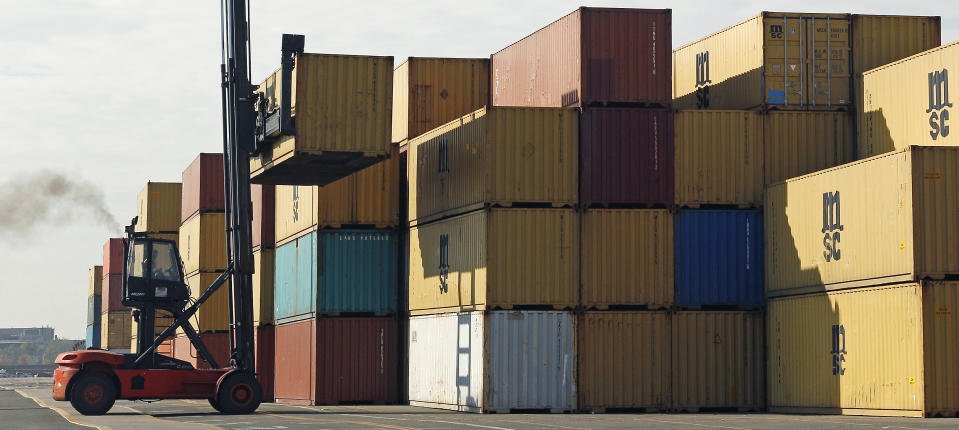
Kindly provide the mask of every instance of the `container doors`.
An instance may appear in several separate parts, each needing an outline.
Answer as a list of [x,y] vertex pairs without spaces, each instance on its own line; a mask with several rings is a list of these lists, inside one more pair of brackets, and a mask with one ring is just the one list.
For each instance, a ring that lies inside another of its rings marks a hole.
[[850,56],[849,51],[849,20],[841,16],[821,15],[767,15],[764,20],[766,103],[772,107],[795,108],[827,108],[848,105],[850,96],[849,83]]

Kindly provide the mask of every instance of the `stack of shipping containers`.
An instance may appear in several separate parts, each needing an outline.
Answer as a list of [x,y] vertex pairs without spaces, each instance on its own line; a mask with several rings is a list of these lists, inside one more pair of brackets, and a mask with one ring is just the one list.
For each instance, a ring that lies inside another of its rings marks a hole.
[[255,333],[255,363],[257,376],[262,388],[264,402],[273,402],[274,363],[275,353],[275,333],[273,313],[274,307],[275,226],[275,185],[254,185],[250,186],[253,212],[252,229],[252,242],[255,272],[252,277],[253,291],[253,306]]
[[86,337],[86,348],[100,348],[101,340],[101,310],[102,266],[94,266],[89,269],[88,288],[87,318]]
[[123,238],[109,238],[104,245],[101,287],[101,321],[100,348],[120,352],[129,352],[131,343],[131,314],[129,308],[121,304],[122,272],[124,261]]
[[[859,148],[864,160],[793,179],[769,187],[766,194],[767,244],[769,318],[770,407],[771,411],[916,416],[955,416],[959,411],[959,376],[955,364],[959,356],[955,340],[959,334],[959,221],[959,141],[949,136],[948,70],[959,66],[959,43],[949,44],[863,73],[863,104],[860,110]],[[928,26],[935,25],[938,41],[938,20],[926,18]],[[901,38],[921,37],[925,32],[913,32]]]
[[[316,72],[296,71],[295,104],[301,107],[316,105],[357,115],[327,119],[338,123],[335,127],[317,123],[315,128],[298,121],[297,134],[284,142],[297,147],[320,147],[344,142],[387,159],[322,187],[310,186],[317,179],[298,174],[285,178],[286,185],[275,186],[275,228],[273,318],[275,336],[274,393],[276,402],[313,404],[368,403],[395,403],[397,396],[397,297],[399,264],[398,251],[398,157],[390,142],[390,117],[392,102],[392,57],[339,56],[307,54],[297,60],[297,67],[314,67]],[[272,93],[276,85],[268,79],[260,87]]]

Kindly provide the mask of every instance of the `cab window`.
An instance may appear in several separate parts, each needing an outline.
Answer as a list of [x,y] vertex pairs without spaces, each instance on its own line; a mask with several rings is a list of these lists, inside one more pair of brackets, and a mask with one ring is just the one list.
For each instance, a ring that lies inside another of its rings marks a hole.
[[152,271],[151,276],[153,280],[170,281],[180,281],[180,277],[179,268],[177,262],[175,249],[171,243],[154,242],[152,245]]
[[143,243],[134,243],[132,251],[128,258],[127,265],[127,275],[133,277],[143,277],[143,268],[146,263],[145,246]]

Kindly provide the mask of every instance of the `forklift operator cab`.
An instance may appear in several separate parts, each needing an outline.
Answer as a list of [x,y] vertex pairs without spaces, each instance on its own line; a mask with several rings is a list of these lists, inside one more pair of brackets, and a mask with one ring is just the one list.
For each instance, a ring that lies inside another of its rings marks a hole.
[[189,298],[189,290],[183,280],[181,263],[175,242],[165,239],[143,238],[134,238],[128,249],[125,271],[127,279],[123,293],[123,304],[129,306],[139,303],[149,303],[161,308],[171,308],[182,309]]

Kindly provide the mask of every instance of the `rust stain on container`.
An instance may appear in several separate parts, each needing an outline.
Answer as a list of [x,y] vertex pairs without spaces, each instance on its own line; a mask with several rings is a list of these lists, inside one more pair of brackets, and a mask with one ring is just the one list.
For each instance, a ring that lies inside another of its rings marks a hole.
[[764,177],[766,185],[776,183],[784,180],[851,162],[855,160],[854,138],[854,128],[851,115],[843,112],[818,112],[780,111],[767,113],[764,117]]
[[267,248],[275,246],[275,186],[271,185],[263,185],[253,184],[251,187],[251,196],[253,212],[252,229],[252,245],[254,249],[263,247]]
[[671,11],[667,9],[615,9],[582,7],[492,55],[492,106],[560,107],[605,104],[637,104],[666,107],[670,105],[671,53]]
[[200,153],[182,174],[182,196],[180,221],[183,222],[199,212],[224,211],[223,158],[222,153]]
[[397,143],[420,135],[441,125],[481,108],[489,103],[490,63],[489,58],[436,58],[410,57],[394,70],[392,137],[392,142]]

